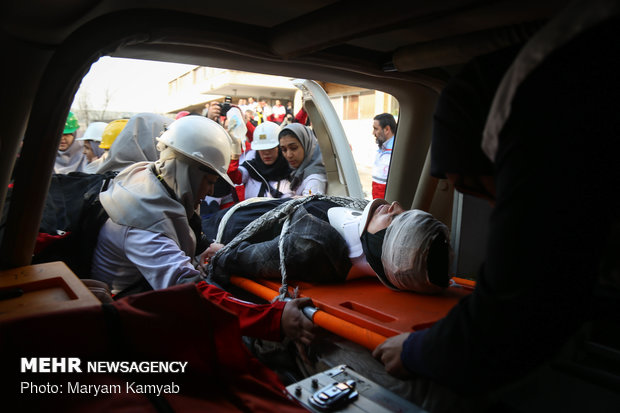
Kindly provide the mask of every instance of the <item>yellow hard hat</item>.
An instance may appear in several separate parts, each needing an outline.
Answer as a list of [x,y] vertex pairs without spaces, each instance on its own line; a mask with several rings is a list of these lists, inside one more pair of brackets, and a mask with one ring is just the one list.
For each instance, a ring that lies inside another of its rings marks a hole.
[[128,119],[119,119],[111,122],[107,125],[103,131],[101,138],[101,142],[99,147],[103,149],[109,149],[117,137],[124,128],[128,121]]

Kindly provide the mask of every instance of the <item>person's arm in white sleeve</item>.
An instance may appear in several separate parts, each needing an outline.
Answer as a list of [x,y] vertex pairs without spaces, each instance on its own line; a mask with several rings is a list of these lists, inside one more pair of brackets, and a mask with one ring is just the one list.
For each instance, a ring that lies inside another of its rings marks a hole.
[[307,196],[309,195],[324,194],[326,191],[327,181],[325,176],[321,174],[312,174],[305,178],[301,185],[296,191],[297,195]]
[[247,184],[249,178],[249,174],[247,170],[244,166],[239,166],[239,168],[238,168],[241,173],[242,178],[241,179],[243,185]]
[[127,258],[133,263],[150,284],[153,289],[162,289],[181,283],[198,281],[201,273],[192,266],[191,260],[179,247],[175,241],[164,235],[135,228],[131,228],[127,233],[125,243],[125,250]]

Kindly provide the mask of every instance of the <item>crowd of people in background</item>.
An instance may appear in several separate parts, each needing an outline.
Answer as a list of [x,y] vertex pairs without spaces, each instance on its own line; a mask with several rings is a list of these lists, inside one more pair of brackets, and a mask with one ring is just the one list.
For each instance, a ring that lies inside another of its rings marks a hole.
[[100,174],[111,172],[117,174],[138,162],[156,162],[160,156],[157,140],[174,123],[186,117],[201,117],[210,119],[224,128],[230,141],[231,152],[226,174],[232,186],[223,179],[215,180],[214,188],[200,200],[200,216],[204,219],[216,212],[253,197],[286,198],[308,195],[326,194],[327,180],[319,145],[303,107],[292,121],[292,103],[287,101],[287,108],[277,99],[273,107],[267,105],[265,99],[258,102],[252,98],[240,99],[234,104],[229,96],[223,102],[215,101],[207,103],[203,114],[186,111],[177,112],[174,118],[152,113],[140,113],[128,119],[117,119],[108,123],[99,121],[90,123],[85,133],[78,139],[80,124],[74,113],[69,113],[58,150],[55,172],[64,174],[73,173]]
[[276,99],[273,105],[268,104],[264,98],[257,102],[252,96],[248,98],[240,98],[237,103],[238,106],[248,121],[250,121],[254,126],[265,121],[273,122],[280,125],[294,122],[293,102],[287,101],[285,106],[280,99]]

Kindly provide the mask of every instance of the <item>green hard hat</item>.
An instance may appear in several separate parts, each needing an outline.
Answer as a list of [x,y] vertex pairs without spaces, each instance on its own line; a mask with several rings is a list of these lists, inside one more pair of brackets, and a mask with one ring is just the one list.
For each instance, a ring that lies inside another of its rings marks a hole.
[[69,112],[64,129],[63,134],[69,134],[74,133],[78,128],[79,130],[79,123],[77,117],[72,113],[74,112]]

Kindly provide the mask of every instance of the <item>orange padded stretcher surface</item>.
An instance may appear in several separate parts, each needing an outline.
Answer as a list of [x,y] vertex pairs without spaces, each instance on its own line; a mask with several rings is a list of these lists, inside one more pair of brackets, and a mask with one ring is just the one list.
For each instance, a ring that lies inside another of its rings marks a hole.
[[[390,290],[376,279],[368,277],[351,280],[342,284],[322,285],[315,285],[303,282],[291,282],[289,286],[292,293],[292,287],[299,286],[299,297],[311,297],[315,306],[321,310],[348,322],[386,337],[427,328],[446,315],[459,300],[473,291],[473,283],[465,280],[454,279],[459,283],[450,287],[441,295],[432,296],[406,292],[398,292]],[[268,280],[254,280],[272,290],[276,295],[281,283]]]

